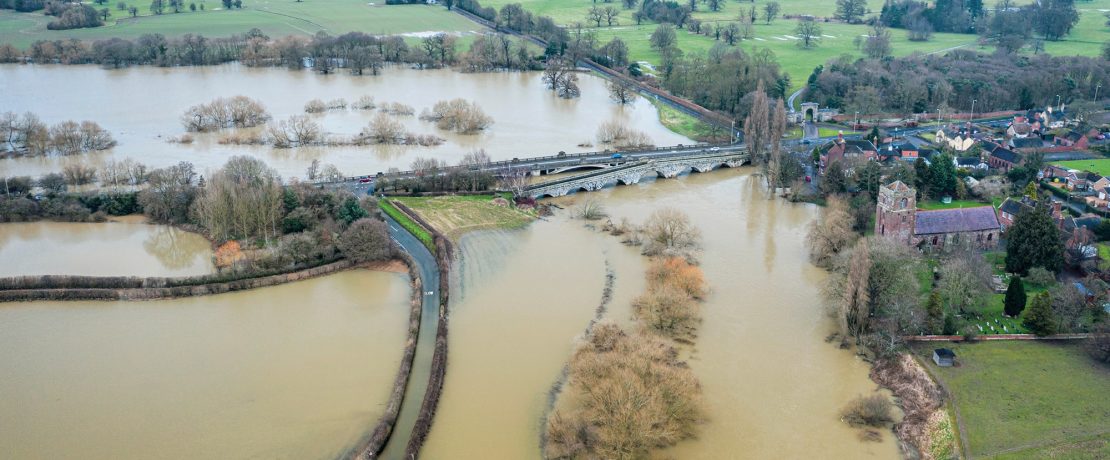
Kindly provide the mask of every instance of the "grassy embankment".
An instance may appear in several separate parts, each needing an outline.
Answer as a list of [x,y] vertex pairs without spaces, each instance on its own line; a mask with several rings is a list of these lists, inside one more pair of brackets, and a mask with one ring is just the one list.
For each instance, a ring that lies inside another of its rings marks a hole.
[[687,137],[699,142],[727,142],[731,140],[727,129],[721,129],[700,120],[669,105],[662,103],[652,98],[648,99],[657,109],[660,122],[667,128],[676,133]]
[[938,368],[931,362],[932,344],[919,344],[913,350],[949,390],[959,413],[959,423],[966,434],[967,452],[971,457],[1001,459],[1042,458],[1093,459],[1110,457],[1110,397],[1110,369],[1095,363],[1076,344],[1018,341],[969,344],[944,344],[956,351],[958,367]]
[[431,251],[435,252],[434,238],[430,233],[398,209],[387,199],[385,200],[379,200],[379,205],[380,209],[400,224],[404,228],[419,239]]
[[[361,0],[315,0],[306,2],[245,0],[243,9],[223,10],[219,0],[197,1],[197,5],[205,4],[205,10],[192,12],[187,9],[177,14],[167,11],[164,15],[153,16],[149,10],[150,3],[137,0],[124,0],[139,9],[140,17],[131,19],[126,11],[117,10],[113,0],[106,6],[113,13],[104,27],[59,31],[47,30],[46,24],[54,18],[39,13],[17,13],[10,10],[0,10],[0,43],[11,44],[19,48],[25,48],[35,41],[67,39],[94,40],[114,37],[133,39],[147,33],[160,33],[169,38],[177,38],[187,33],[202,34],[208,37],[220,37],[244,33],[252,28],[258,28],[271,37],[294,35],[311,36],[321,31],[334,35],[355,31],[377,34],[395,34],[436,31],[453,32],[481,31],[480,26],[441,7],[417,5],[371,6]],[[461,45],[468,46],[469,41],[464,36]]]
[[[499,228],[506,229],[523,227],[535,219],[535,215],[521,210],[511,205],[500,206],[493,203],[490,195],[472,196],[406,197],[391,198],[407,206],[438,230],[452,239],[456,239],[464,233],[474,230]],[[510,196],[505,195],[506,201],[511,202]]]

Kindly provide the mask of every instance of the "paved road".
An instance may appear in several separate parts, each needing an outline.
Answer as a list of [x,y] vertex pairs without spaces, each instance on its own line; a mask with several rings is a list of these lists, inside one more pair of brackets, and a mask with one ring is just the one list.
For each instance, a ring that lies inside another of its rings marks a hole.
[[427,389],[439,315],[439,273],[434,256],[430,252],[417,238],[408,232],[390,217],[385,216],[391,238],[415,260],[422,279],[423,291],[422,316],[412,369],[394,431],[379,458],[386,459],[402,459]]
[[805,91],[805,86],[790,95],[787,102],[787,106],[791,113],[796,112],[795,104],[795,100]]

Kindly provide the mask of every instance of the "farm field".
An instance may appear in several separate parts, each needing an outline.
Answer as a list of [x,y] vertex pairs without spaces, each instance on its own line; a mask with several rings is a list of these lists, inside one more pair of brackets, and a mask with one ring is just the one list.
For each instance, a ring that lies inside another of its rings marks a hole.
[[966,432],[969,454],[972,458],[1042,458],[1051,453],[1053,458],[1086,459],[1110,456],[1110,400],[1104,396],[1110,393],[1110,369],[1098,365],[1086,355],[1078,345],[1046,342],[1010,341],[969,344],[944,344],[957,354],[957,367],[938,368],[931,361],[932,346],[920,345],[914,351],[948,389],[958,410],[962,430]]
[[[0,10],[0,43],[12,44],[18,48],[26,48],[36,41],[66,39],[93,40],[114,37],[133,39],[147,33],[160,33],[170,38],[183,36],[188,33],[202,34],[208,37],[221,37],[244,33],[252,28],[258,28],[270,36],[302,35],[309,36],[321,31],[336,35],[352,31],[360,31],[372,34],[418,34],[422,32],[447,32],[466,33],[481,30],[480,26],[441,7],[418,5],[370,6],[365,2],[357,0],[316,0],[305,2],[263,0],[259,1],[247,0],[242,9],[222,10],[222,3],[214,0],[198,2],[198,12],[185,11],[154,16],[149,14],[149,6],[132,0],[142,15],[136,18],[126,17],[128,13],[116,9],[114,3],[108,6],[113,15],[104,27],[58,31],[46,30],[46,24],[54,18],[37,13],[16,13],[9,10]],[[205,5],[205,11],[199,11],[200,4]]]

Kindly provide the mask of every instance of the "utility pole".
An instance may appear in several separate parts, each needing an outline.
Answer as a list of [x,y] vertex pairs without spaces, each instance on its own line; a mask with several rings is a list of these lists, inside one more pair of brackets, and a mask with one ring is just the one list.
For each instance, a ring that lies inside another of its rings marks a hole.
[[1098,94],[1101,87],[1101,83],[1100,83],[1096,85],[1096,90],[1095,92],[1093,101],[1097,101],[1098,99]]
[[977,101],[977,99],[973,99],[973,102],[971,108],[971,114],[969,120],[969,126],[970,124],[974,118],[975,109],[975,105]]
[[1056,107],[1057,105],[1057,111],[1061,110],[1060,109],[1060,104],[1061,98],[1059,94],[1056,95],[1057,102]]

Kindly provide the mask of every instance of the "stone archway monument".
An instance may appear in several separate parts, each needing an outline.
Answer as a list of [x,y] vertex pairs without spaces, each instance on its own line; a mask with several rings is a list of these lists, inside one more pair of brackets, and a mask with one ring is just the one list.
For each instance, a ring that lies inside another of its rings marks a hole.
[[803,102],[801,105],[803,117],[802,118],[804,122],[813,122],[818,121],[817,116],[819,109],[819,104],[814,102]]

